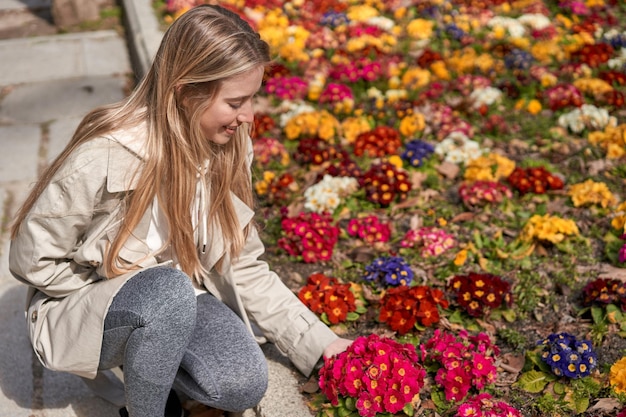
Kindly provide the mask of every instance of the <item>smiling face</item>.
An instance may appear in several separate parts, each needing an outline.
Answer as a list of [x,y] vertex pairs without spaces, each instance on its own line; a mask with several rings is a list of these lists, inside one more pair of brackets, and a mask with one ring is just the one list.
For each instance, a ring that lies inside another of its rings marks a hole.
[[242,123],[252,123],[254,119],[253,98],[261,86],[264,72],[263,67],[258,67],[223,81],[219,91],[210,105],[203,113],[200,119],[200,127],[206,139],[217,144],[224,144],[228,143]]

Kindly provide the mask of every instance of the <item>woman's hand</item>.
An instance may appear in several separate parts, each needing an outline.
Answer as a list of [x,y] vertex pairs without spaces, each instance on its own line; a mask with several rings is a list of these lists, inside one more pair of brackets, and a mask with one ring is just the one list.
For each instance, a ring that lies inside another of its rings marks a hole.
[[329,358],[344,351],[351,345],[353,341],[348,339],[340,338],[334,341],[327,346],[323,353],[324,358]]

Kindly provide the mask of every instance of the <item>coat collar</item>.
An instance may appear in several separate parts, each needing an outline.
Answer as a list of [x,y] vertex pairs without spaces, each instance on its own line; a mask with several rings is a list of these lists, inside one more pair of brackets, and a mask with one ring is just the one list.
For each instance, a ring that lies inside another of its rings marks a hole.
[[[111,142],[108,151],[107,182],[107,190],[111,193],[116,193],[134,190],[137,184],[137,180],[141,174],[142,162],[145,156],[143,149],[145,130],[140,127],[128,131],[115,133],[109,138]],[[224,254],[226,250],[222,235],[219,230],[212,230],[208,233],[210,237],[210,248],[207,248],[205,267],[210,270]],[[145,253],[146,249],[145,240],[147,236],[150,220],[150,212],[147,212],[125,246],[134,252]],[[252,221],[255,212],[231,191],[232,201],[240,224],[242,228]]]

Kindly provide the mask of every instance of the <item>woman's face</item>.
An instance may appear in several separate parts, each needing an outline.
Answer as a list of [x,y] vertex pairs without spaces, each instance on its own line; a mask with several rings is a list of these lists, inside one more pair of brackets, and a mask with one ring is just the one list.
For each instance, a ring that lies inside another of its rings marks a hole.
[[264,71],[263,67],[259,67],[224,80],[218,93],[210,106],[205,110],[200,119],[200,125],[206,139],[217,144],[227,144],[243,122],[252,123],[254,119],[253,102],[253,97],[261,87]]

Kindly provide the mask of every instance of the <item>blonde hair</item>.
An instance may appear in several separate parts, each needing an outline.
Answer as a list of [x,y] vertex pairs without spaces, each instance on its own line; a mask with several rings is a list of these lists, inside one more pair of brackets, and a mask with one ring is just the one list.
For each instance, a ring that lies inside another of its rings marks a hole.
[[[120,129],[132,127],[145,123],[147,128],[146,156],[140,172],[136,176],[136,189],[126,196],[125,213],[119,231],[105,255],[104,264],[106,275],[113,277],[137,267],[126,263],[118,256],[121,249],[156,197],[168,223],[169,235],[165,246],[170,245],[183,271],[197,279],[206,272],[201,264],[194,236],[191,208],[196,188],[198,169],[208,160],[209,171],[203,181],[210,192],[208,224],[219,227],[231,259],[236,259],[243,247],[252,224],[240,226],[231,197],[231,192],[252,208],[254,203],[248,164],[250,125],[244,123],[226,145],[218,145],[206,139],[201,132],[199,119],[218,93],[223,80],[270,64],[269,47],[249,25],[235,13],[215,5],[202,5],[191,9],[176,20],[166,31],[150,70],[131,94],[123,101],[93,110],[82,120],[68,145],[44,172],[18,212],[12,231],[12,237],[16,236],[24,219],[52,178],[68,157],[78,146],[92,139]],[[223,258],[215,266],[222,268]]]

